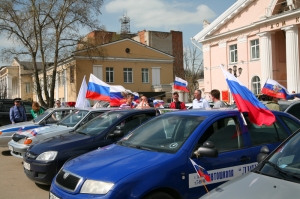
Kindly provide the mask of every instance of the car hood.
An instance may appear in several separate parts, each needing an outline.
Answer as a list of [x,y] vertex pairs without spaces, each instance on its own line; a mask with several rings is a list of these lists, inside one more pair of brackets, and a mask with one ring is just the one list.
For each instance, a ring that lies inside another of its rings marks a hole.
[[26,136],[30,138],[31,137],[37,136],[40,135],[45,134],[62,131],[65,132],[67,132],[70,128],[70,130],[74,128],[72,128],[68,127],[59,125],[55,125],[51,126],[46,126],[32,129],[25,131],[20,132],[19,134],[25,135]]
[[91,137],[89,136],[83,135],[81,134],[67,133],[58,136],[54,136],[49,138],[47,138],[42,141],[37,143],[31,147],[30,152],[34,153],[35,154],[39,154],[46,151],[52,151],[50,150],[60,151],[66,149],[70,149],[76,147],[84,142],[84,141],[89,139]]
[[244,198],[242,199],[264,198],[280,199],[285,198],[292,198],[300,194],[299,183],[296,183],[259,174],[251,172],[233,180],[227,182],[223,184],[201,198],[202,199],[220,199],[218,198],[227,199],[237,199]]
[[106,146],[80,156],[67,162],[64,166],[64,170],[68,171],[87,179],[99,180],[103,181],[116,183],[116,182],[129,175],[151,165],[166,161],[174,155],[170,154],[155,152],[148,151],[125,147],[113,144],[113,145]]
[[21,130],[19,129],[22,128],[22,130],[25,130],[25,128],[27,129],[28,127],[33,126],[32,128],[34,128],[39,125],[36,124],[32,121],[26,121],[28,122],[23,122],[12,124],[7,125],[0,127],[0,131],[3,132],[8,132]]

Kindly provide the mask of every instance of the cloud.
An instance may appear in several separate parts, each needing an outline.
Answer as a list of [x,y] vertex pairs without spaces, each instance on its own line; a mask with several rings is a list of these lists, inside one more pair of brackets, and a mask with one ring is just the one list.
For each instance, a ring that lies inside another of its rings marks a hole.
[[145,28],[149,29],[153,28],[180,27],[187,25],[197,25],[202,24],[204,19],[208,20],[214,18],[216,14],[206,5],[200,5],[196,6],[190,3],[180,3],[179,1],[161,0],[112,0],[104,6],[107,13],[121,13],[119,14],[127,13],[131,20],[130,25],[139,28]]

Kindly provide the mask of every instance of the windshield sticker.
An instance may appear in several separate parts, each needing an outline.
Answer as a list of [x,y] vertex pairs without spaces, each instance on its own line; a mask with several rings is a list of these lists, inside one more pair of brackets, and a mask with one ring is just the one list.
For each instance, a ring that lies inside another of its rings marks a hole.
[[169,146],[169,148],[177,148],[178,147],[178,143],[171,143]]
[[211,170],[207,171],[207,172],[210,177],[211,181],[209,182],[205,181],[205,179],[200,179],[199,175],[197,173],[193,173],[189,174],[189,188],[200,187],[198,186],[203,186],[203,180],[206,185],[211,184],[222,182],[226,181],[231,180],[244,174],[247,173],[257,166],[257,162],[256,162],[254,163],[253,163],[242,165],[231,167],[224,168],[215,170]]

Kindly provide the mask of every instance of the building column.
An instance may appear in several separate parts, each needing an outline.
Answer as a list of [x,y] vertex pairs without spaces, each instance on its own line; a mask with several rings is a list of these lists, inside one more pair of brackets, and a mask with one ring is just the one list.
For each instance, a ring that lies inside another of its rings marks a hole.
[[12,77],[9,75],[6,76],[6,81],[7,95],[6,97],[9,99],[12,99]]
[[272,44],[271,37],[272,33],[270,32],[264,32],[257,35],[260,36],[260,50],[261,68],[261,85],[264,85],[266,81],[268,78],[273,79],[272,58]]
[[289,92],[296,91],[296,93],[300,92],[300,86],[299,77],[300,79],[299,70],[299,54],[298,27],[293,25],[283,28],[284,29],[286,33],[286,60],[287,80],[287,89]]

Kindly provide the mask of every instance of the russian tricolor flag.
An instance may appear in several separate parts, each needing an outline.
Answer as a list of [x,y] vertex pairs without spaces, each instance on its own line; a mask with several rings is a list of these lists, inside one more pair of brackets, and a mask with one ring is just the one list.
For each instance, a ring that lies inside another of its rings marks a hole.
[[174,85],[174,89],[179,90],[186,91],[184,92],[189,92],[188,88],[187,90],[188,82],[178,77],[175,77]]
[[196,171],[200,178],[202,177],[208,182],[210,182],[211,181],[210,176],[206,170],[202,167],[198,165],[191,159],[190,160],[191,162]]
[[109,85],[101,80],[97,78],[97,77],[92,74],[90,74],[90,77],[86,94],[86,98],[93,99],[93,100],[97,100],[110,101],[110,85]]
[[110,106],[120,106],[121,104],[120,100],[121,101],[124,98],[121,93],[122,91],[126,90],[123,86],[117,85],[111,85],[110,88]]
[[249,114],[249,118],[251,122],[259,126],[263,125],[264,124],[269,126],[270,125],[275,122],[276,119],[274,115],[266,106],[261,103],[253,93],[238,80],[238,79],[228,72],[224,70],[222,66],[221,67],[221,68],[226,79],[228,85],[232,94],[238,109],[241,112],[246,112]]
[[285,99],[290,95],[286,88],[278,83],[277,81],[270,79],[268,79],[265,84],[261,91],[262,93],[272,97]]

